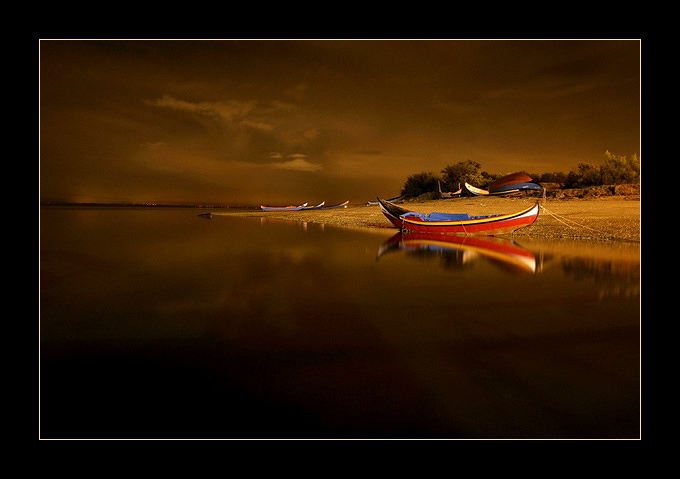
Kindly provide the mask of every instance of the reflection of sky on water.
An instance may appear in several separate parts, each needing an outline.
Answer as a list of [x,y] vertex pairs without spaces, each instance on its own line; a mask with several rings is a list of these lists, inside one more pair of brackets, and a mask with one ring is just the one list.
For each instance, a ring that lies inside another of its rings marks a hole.
[[[443,269],[441,261],[416,261],[404,251],[391,251],[376,259],[392,232],[366,232],[307,223],[267,221],[256,218],[217,217],[206,222],[189,211],[156,211],[44,210],[41,227],[41,378],[43,431],[49,435],[147,435],[152,426],[159,436],[286,437],[628,437],[637,435],[639,411],[639,256],[626,254],[609,255],[602,244],[593,250],[522,239],[521,245],[506,240],[492,241],[498,250],[485,253],[479,243],[467,242],[465,269]],[[498,248],[506,247],[536,261],[536,273],[508,274]],[[92,397],[88,404],[75,398]]]
[[602,260],[598,261],[585,257],[574,257],[561,260],[561,265],[565,274],[573,278],[577,281],[587,281],[595,283],[598,287],[600,298],[615,296],[634,297],[640,294],[640,264],[635,262],[622,262]]

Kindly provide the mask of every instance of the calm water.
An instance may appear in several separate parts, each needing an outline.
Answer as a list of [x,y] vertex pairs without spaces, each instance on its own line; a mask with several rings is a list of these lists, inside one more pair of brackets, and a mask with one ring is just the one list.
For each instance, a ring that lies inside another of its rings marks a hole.
[[310,224],[223,216],[199,219],[196,210],[148,209],[43,209],[41,213],[40,314],[41,438],[638,438],[640,433],[640,282],[639,251],[628,245],[545,243],[527,240],[448,243],[435,238],[393,236],[395,230],[374,233]]

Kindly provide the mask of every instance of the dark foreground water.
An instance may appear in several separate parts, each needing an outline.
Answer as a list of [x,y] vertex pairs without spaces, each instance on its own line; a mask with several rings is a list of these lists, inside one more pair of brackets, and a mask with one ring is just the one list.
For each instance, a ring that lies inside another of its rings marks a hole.
[[456,244],[437,238],[392,236],[395,231],[374,233],[300,223],[223,216],[199,219],[196,210],[148,209],[43,209],[41,213],[40,298],[40,438],[638,438],[640,434],[640,253],[629,246],[528,241],[459,240]]

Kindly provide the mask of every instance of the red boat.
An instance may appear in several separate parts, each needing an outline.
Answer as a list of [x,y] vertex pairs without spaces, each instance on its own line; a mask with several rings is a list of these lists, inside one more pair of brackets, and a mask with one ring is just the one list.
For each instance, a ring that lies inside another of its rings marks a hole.
[[518,172],[506,176],[492,183],[488,187],[489,194],[505,194],[527,190],[532,190],[541,191],[543,190],[542,186],[534,182],[533,179],[524,173]]
[[433,213],[420,213],[407,210],[384,200],[378,198],[380,209],[390,222],[403,232],[437,233],[442,234],[475,235],[491,235],[508,234],[522,227],[532,224],[539,215],[539,203],[537,202],[532,206],[514,213],[484,216],[472,216],[468,214]]

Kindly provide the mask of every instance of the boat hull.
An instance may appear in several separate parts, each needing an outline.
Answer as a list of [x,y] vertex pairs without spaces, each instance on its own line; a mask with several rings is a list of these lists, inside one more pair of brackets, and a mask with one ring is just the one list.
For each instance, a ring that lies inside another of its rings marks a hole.
[[488,185],[488,192],[493,195],[498,195],[516,192],[518,191],[529,190],[541,191],[544,188],[539,184],[534,182],[532,178],[524,173],[518,172],[503,177]]
[[438,221],[428,221],[414,215],[410,215],[412,212],[388,203],[383,200],[379,200],[381,210],[390,222],[403,232],[430,233],[460,235],[498,235],[511,233],[520,228],[531,225],[537,219],[540,207],[538,203],[526,209],[512,214],[483,217],[472,217],[466,220]]
[[300,207],[271,207],[261,206],[262,211],[271,212],[276,212],[295,211],[299,211],[304,209],[306,208]]
[[307,206],[301,209],[306,211],[309,210],[316,210],[323,209],[325,204],[325,201],[315,206]]
[[388,201],[378,198],[378,204],[381,211],[388,220],[395,226],[401,230],[402,222],[400,215],[408,213],[410,211],[393,204]]
[[309,203],[305,203],[297,206],[273,206],[261,205],[260,208],[264,211],[272,212],[291,211],[298,211],[306,208]]
[[474,196],[484,196],[489,195],[489,191],[478,188],[471,185],[466,182],[465,181],[464,186],[466,191],[470,194]]
[[349,200],[339,204],[326,206],[324,206],[320,209],[328,210],[326,209],[334,209],[347,208],[348,204],[349,204]]
[[490,194],[504,194],[526,190],[541,191],[543,190],[542,186],[536,183],[530,182],[525,183],[510,184],[499,187],[492,190],[490,188]]

